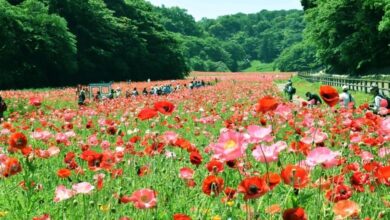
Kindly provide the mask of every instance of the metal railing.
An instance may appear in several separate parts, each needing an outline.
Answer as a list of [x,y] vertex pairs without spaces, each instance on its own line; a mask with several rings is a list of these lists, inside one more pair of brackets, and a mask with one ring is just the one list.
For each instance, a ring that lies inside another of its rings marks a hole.
[[310,82],[320,82],[323,84],[339,87],[341,87],[345,85],[349,87],[349,90],[356,91],[358,91],[368,93],[370,92],[370,88],[375,84],[377,85],[382,93],[388,96],[390,96],[390,81],[382,80],[373,80],[363,79],[345,78],[337,77],[323,76],[319,76],[313,75],[309,73],[298,73],[298,76]]

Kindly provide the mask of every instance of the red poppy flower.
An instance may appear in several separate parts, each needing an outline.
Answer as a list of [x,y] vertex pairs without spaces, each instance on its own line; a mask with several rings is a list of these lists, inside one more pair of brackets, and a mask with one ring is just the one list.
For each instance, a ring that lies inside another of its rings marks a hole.
[[367,172],[376,172],[381,166],[382,165],[378,162],[374,161],[373,162],[369,162],[364,164],[363,167]]
[[350,180],[351,184],[355,190],[360,192],[364,192],[364,185],[369,183],[369,174],[367,174],[360,172],[356,172],[351,176]]
[[42,102],[41,98],[37,97],[30,97],[29,102],[30,105],[38,107],[40,106]]
[[390,166],[384,166],[386,167],[381,167],[376,171],[375,175],[380,183],[384,184],[388,186],[390,186]]
[[174,213],[173,218],[175,220],[191,220],[191,218],[187,215],[179,213],[175,214]]
[[145,120],[153,118],[157,116],[158,115],[157,111],[156,111],[153,109],[146,108],[142,110],[141,110],[139,114],[138,113],[138,118],[142,120]]
[[75,153],[71,152],[68,152],[64,158],[64,162],[66,163],[70,163],[75,157]]
[[214,193],[214,195],[218,196],[221,191],[223,190],[224,184],[224,180],[220,177],[215,176],[211,175],[213,176],[209,176],[203,181],[202,190],[206,195],[211,195],[211,193]]
[[320,87],[320,95],[321,97],[324,101],[326,103],[331,107],[332,107],[339,103],[339,96],[338,92],[334,87],[326,85],[324,85]]
[[25,135],[23,133],[17,132],[18,133],[14,133],[10,136],[9,143],[9,144],[12,148],[21,149],[25,148],[27,144],[27,139]]
[[98,153],[94,151],[88,150],[86,151],[84,151],[80,156],[80,158],[86,161],[88,161],[88,166],[91,170],[95,170],[95,169],[100,167],[103,159],[103,154]]
[[224,164],[221,161],[217,160],[211,160],[208,164],[207,162],[206,168],[207,168],[209,172],[218,173],[223,172],[224,168]]
[[59,169],[57,172],[57,176],[61,178],[67,178],[71,175],[71,171],[69,169],[63,168],[65,169]]
[[192,151],[190,154],[190,162],[195,165],[200,165],[202,162],[202,156],[196,151]]
[[147,175],[149,172],[150,171],[148,166],[141,166],[143,167],[138,167],[137,171],[137,175],[142,177],[143,176]]
[[270,189],[267,184],[265,180],[259,177],[255,176],[253,177],[246,178],[239,184],[238,188],[238,192],[243,193],[244,193],[244,198],[245,200],[258,198],[268,192]]
[[168,115],[172,113],[175,107],[173,104],[167,101],[159,101],[161,102],[156,102],[154,105],[155,110],[156,110],[161,113],[167,115]]
[[236,191],[236,190],[230,187],[226,187],[224,191],[225,196],[226,194],[226,198],[227,200],[231,200],[235,197]]
[[328,191],[325,196],[329,201],[336,202],[343,200],[349,199],[352,195],[352,191],[351,190],[348,186],[341,184],[337,185],[333,188],[334,189]]
[[277,186],[281,181],[281,177],[278,174],[274,173],[267,173],[269,174],[264,174],[262,178],[267,182],[269,187],[270,187],[271,190]]
[[237,161],[235,160],[228,160],[230,161],[226,161],[226,165],[231,168],[236,168],[237,166]]
[[19,159],[13,158],[7,158],[7,159],[4,164],[5,166],[5,168],[2,173],[4,177],[8,177],[16,174],[20,172],[21,172],[22,168],[18,160]]
[[284,211],[283,216],[283,220],[307,220],[307,217],[303,208],[297,207],[299,208],[291,208]]
[[50,220],[51,219],[49,214],[44,214],[41,216],[33,217],[32,220]]
[[264,113],[270,111],[272,111],[276,109],[278,105],[278,103],[273,97],[269,96],[262,97],[259,101],[257,109],[257,112],[261,112]]
[[306,170],[298,166],[290,165],[288,165],[282,170],[281,175],[282,178],[285,183],[292,186],[297,189],[303,188],[308,184],[309,180],[309,176]]

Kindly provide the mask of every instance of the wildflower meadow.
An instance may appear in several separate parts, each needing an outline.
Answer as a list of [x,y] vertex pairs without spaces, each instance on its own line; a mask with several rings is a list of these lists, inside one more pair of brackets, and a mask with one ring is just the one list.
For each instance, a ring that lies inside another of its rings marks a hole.
[[[325,102],[319,107],[310,107],[304,102],[288,102],[276,84],[288,80],[292,74],[276,73],[194,73],[191,77],[207,81],[218,79],[217,83],[198,89],[185,88],[165,96],[143,95],[127,98],[123,97],[99,102],[88,100],[85,106],[78,106],[74,88],[9,91],[0,91],[7,103],[8,110],[0,127],[0,218],[45,220],[52,219],[118,219],[122,220],[133,219],[218,220],[259,219],[365,219],[390,219],[390,119],[371,113],[366,104],[350,108],[341,108],[338,104],[338,94],[333,88],[324,86],[318,92]],[[164,82],[133,82],[114,84],[124,91],[134,87],[141,88]],[[186,83],[190,80],[178,80],[174,83]]]

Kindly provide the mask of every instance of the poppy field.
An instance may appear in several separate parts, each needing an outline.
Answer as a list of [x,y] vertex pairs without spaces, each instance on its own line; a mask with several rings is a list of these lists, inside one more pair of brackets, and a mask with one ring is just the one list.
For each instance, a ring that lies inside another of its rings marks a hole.
[[[2,91],[1,95],[7,101],[8,111],[0,127],[0,218],[45,220],[50,219],[173,219],[177,220],[196,219],[229,220],[244,219],[390,219],[390,118],[381,117],[370,112],[367,104],[348,109],[339,108],[333,88],[322,87],[318,92],[327,104],[313,108],[307,107],[306,103],[289,103],[273,81],[288,80],[291,74],[223,73],[194,73],[198,80],[213,81],[218,77],[218,83],[198,89],[183,88],[167,96],[142,96],[127,98],[121,97],[96,103],[91,101],[85,106],[78,107],[74,88],[51,90]],[[166,82],[138,82],[129,84],[120,82],[115,85],[125,91],[134,87],[142,88]],[[191,80],[177,80],[173,83],[187,83]]]

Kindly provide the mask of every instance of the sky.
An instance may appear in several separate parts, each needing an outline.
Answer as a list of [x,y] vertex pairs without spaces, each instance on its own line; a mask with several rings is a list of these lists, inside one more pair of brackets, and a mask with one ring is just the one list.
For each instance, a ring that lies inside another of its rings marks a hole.
[[165,5],[167,7],[177,6],[181,8],[187,9],[188,13],[195,17],[196,20],[199,20],[204,17],[211,18],[217,18],[218,16],[225,15],[233,14],[241,12],[244,13],[253,13],[258,12],[264,9],[269,10],[296,9],[302,9],[302,7],[299,0],[146,0],[157,6]]

